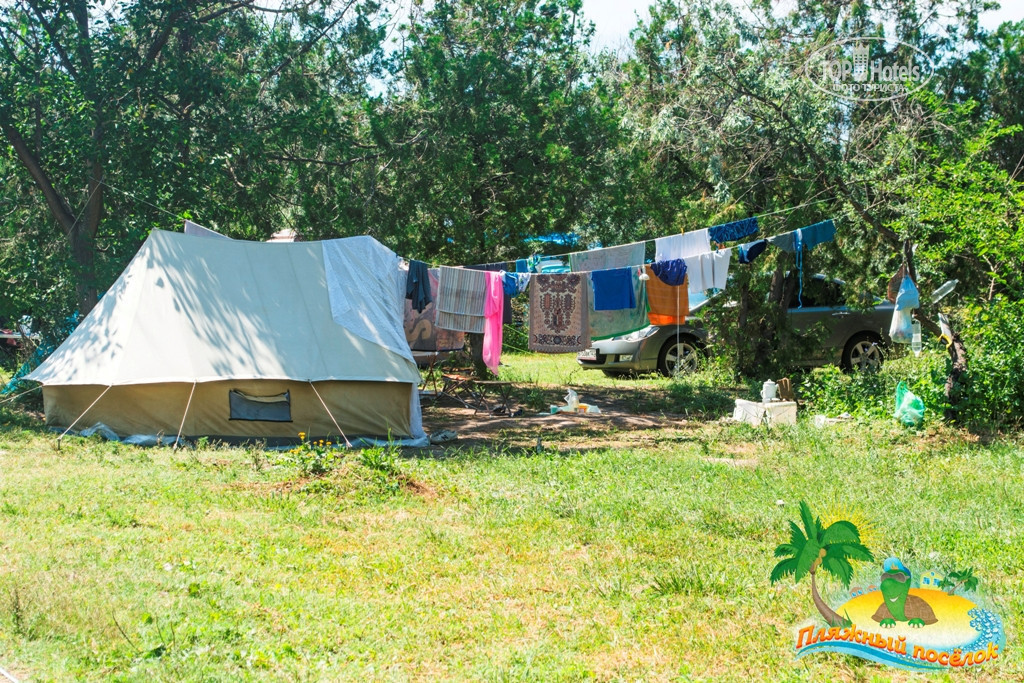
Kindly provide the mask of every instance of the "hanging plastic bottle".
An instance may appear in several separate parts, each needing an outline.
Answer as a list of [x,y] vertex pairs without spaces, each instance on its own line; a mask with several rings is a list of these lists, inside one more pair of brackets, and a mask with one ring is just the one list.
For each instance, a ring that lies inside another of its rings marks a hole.
[[922,329],[920,321],[915,319],[912,324],[912,338],[911,347],[913,352],[916,357],[920,356],[922,349]]

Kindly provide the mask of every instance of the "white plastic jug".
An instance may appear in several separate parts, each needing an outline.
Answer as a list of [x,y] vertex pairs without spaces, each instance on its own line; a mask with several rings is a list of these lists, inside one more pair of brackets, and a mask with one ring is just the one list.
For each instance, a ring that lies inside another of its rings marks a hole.
[[776,398],[778,386],[777,383],[769,379],[763,383],[761,395],[763,402],[768,402],[773,400]]

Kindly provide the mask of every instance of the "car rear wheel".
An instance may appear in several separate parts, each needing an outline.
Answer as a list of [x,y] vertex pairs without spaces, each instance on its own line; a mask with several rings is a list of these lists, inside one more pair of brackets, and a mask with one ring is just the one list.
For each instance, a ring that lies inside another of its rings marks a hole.
[[680,374],[690,374],[697,370],[700,352],[700,345],[694,337],[687,335],[674,336],[667,340],[660,351],[658,359],[658,369],[663,375],[670,377]]
[[882,346],[882,339],[877,335],[870,333],[859,333],[851,338],[844,349],[842,356],[842,368],[847,371],[877,371],[882,367],[884,360],[884,354]]

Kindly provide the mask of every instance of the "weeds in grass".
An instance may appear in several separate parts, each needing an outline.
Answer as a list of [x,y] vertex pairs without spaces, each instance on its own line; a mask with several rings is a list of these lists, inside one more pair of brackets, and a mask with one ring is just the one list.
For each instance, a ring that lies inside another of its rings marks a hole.
[[14,586],[11,591],[10,597],[9,608],[12,630],[16,634],[23,637],[29,637],[26,632],[25,607],[22,601],[21,593],[18,587]]
[[385,474],[391,475],[399,473],[396,460],[396,454],[393,449],[384,447],[375,447],[362,450],[359,454],[358,461],[364,466],[372,470]]
[[704,572],[694,569],[688,569],[680,571],[671,572],[653,577],[649,588],[656,596],[663,597],[673,595],[721,595],[727,593],[722,583]]
[[343,458],[335,444],[326,440],[307,441],[302,433],[302,441],[298,446],[283,453],[278,460],[281,464],[296,466],[304,477],[315,477],[325,475],[339,465]]

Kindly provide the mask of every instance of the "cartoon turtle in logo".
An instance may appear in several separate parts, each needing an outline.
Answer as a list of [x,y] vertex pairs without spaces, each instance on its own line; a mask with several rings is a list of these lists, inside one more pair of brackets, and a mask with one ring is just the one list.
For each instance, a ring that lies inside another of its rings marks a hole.
[[918,596],[908,594],[911,587],[911,572],[898,558],[890,557],[884,561],[879,588],[885,600],[872,616],[873,620],[879,623],[881,627],[888,628],[894,627],[897,621],[907,621],[910,627],[918,628],[938,622],[933,610],[925,600]]

